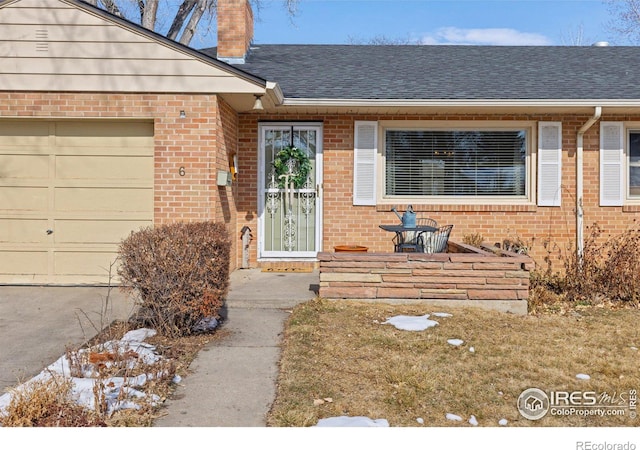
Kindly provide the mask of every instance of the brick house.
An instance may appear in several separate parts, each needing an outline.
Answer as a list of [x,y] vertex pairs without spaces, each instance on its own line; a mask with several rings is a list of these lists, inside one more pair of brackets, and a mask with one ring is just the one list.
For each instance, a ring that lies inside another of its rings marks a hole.
[[[318,253],[340,245],[364,245],[376,252],[392,251],[391,236],[377,225],[398,221],[390,208],[409,206],[443,224],[454,224],[453,241],[477,232],[490,242],[519,238],[530,244],[532,257],[540,261],[546,253],[544,244],[579,247],[587,227],[597,221],[609,232],[620,232],[633,223],[640,208],[640,88],[637,83],[640,55],[636,47],[535,47],[252,45],[253,17],[246,0],[218,0],[218,47],[195,51],[77,0],[2,0],[0,10],[0,283],[32,283],[71,284],[104,282],[118,242],[131,231],[147,225],[210,219],[226,223],[233,238],[232,269],[240,268],[248,258],[249,266],[315,264]],[[284,187],[271,167],[278,150],[292,145],[304,150],[312,169],[295,189]],[[240,240],[242,228],[249,227],[253,238],[246,249]]]

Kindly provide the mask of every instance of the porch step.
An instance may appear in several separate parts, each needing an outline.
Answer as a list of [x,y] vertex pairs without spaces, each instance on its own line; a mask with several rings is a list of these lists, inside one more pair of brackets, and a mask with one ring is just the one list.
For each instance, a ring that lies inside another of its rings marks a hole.
[[260,268],[262,272],[269,272],[292,273],[310,273],[319,268],[319,263],[315,261],[296,262],[286,261],[281,262],[264,262],[260,263]]

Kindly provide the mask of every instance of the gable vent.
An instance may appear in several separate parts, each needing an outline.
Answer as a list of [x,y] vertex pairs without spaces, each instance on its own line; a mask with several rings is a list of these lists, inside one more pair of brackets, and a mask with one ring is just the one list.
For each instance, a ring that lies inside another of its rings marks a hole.
[[35,31],[36,49],[37,52],[47,52],[49,49],[49,44],[48,40],[49,38],[47,29],[38,29]]

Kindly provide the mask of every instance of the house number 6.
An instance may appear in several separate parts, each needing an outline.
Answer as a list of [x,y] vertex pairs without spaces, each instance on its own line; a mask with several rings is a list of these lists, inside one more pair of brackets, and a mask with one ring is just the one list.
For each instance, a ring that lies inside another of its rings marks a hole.
[[185,176],[185,170],[184,166],[183,166],[179,168],[179,175],[181,176]]

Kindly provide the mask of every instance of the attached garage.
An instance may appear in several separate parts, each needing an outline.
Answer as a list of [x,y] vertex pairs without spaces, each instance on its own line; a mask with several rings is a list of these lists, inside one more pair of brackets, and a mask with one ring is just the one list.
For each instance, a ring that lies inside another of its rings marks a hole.
[[[228,172],[238,148],[239,113],[251,111],[258,95],[268,104],[281,96],[276,84],[267,89],[267,81],[108,13],[81,0],[0,0],[0,152],[0,284],[65,285],[108,283],[116,260],[118,243],[131,232],[145,226],[158,226],[179,221],[223,221],[234,236],[244,225],[238,223],[237,200],[241,183],[217,186],[217,173]],[[230,270],[238,266],[240,248],[237,240],[233,238]]]
[[154,131],[152,122],[81,120],[56,121],[34,120],[0,120],[0,283],[21,284],[84,284],[105,283],[109,281],[109,268],[115,263],[118,243],[132,231],[153,224],[154,196]]

